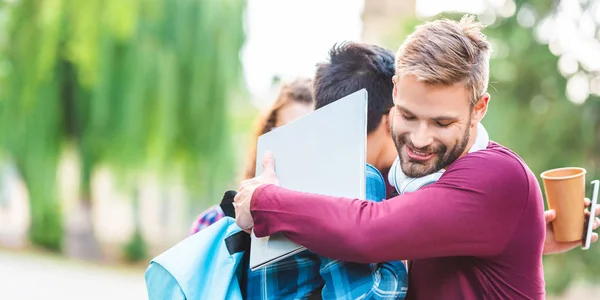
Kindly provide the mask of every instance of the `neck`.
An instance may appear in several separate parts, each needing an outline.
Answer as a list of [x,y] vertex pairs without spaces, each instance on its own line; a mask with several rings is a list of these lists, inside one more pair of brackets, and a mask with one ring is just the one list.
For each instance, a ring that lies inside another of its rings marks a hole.
[[460,157],[461,157],[469,153],[470,150],[474,144],[477,137],[478,131],[477,124],[473,124],[475,125],[470,128],[470,135],[469,140],[466,147]]
[[367,149],[366,162],[374,167],[379,170],[381,170],[381,166],[382,146],[380,141],[370,133],[367,137]]

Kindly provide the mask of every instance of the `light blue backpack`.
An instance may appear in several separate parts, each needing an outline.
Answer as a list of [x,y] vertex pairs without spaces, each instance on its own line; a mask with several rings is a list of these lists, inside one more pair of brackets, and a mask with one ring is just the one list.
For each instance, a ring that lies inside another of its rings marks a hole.
[[[184,240],[152,260],[145,274],[145,278],[148,295],[150,300],[176,300],[219,299],[236,300],[245,298],[246,274],[249,270],[248,265],[250,242],[250,236],[235,224],[235,213],[232,202],[236,192],[228,191],[224,195],[220,205],[226,216],[215,223]],[[378,201],[385,199],[386,193],[383,177],[378,170],[367,164],[367,199]],[[310,299],[321,299],[321,293],[317,292],[312,294]]]
[[225,217],[210,226],[184,240],[152,260],[146,271],[145,278],[149,300],[180,299],[192,300],[201,299],[244,299],[245,290],[239,287],[245,287],[245,273],[248,269],[248,257],[250,241],[250,237],[235,224],[235,218]]

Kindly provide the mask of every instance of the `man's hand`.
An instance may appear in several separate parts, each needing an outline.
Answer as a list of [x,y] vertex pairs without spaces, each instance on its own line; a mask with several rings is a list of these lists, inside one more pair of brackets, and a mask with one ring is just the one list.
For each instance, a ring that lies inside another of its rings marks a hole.
[[[556,218],[556,212],[553,210],[546,210],[544,214],[546,222],[546,237],[544,245],[543,253],[544,255],[560,253],[566,252],[577,247],[582,245],[582,241],[566,242],[559,242],[555,240],[554,232],[553,231],[551,222]],[[600,225],[600,219],[596,217],[594,220],[593,230],[596,230]],[[592,242],[598,242],[598,233],[592,233]],[[595,209],[595,216],[600,215],[600,205],[597,205]],[[585,206],[588,207],[591,205],[591,201],[586,198],[585,201]],[[588,218],[590,213],[586,211],[586,218]]]
[[234,199],[235,212],[237,225],[245,231],[249,233],[254,224],[250,211],[250,204],[255,190],[260,186],[266,184],[272,184],[279,185],[279,181],[274,170],[274,161],[273,154],[269,152],[266,152],[262,162],[263,170],[262,174],[254,178],[243,181],[237,194]]

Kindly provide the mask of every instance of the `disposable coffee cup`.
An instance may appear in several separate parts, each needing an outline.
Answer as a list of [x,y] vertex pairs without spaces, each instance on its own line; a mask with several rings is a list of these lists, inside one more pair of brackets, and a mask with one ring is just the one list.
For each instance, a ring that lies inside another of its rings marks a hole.
[[543,183],[546,196],[546,200],[549,208],[555,210],[556,214],[556,218],[552,223],[555,239],[557,242],[564,242],[581,241],[584,229],[585,215],[584,210],[585,206],[584,202],[585,194],[585,178],[586,170],[582,168],[571,167],[548,170],[542,173],[541,176]]

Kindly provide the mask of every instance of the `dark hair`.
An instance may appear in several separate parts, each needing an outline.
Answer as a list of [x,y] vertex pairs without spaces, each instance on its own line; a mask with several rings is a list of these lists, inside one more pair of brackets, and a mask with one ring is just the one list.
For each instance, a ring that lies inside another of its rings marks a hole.
[[368,95],[368,119],[367,132],[371,133],[380,125],[382,116],[388,113],[393,105],[393,85],[392,78],[395,74],[394,53],[387,49],[375,45],[353,42],[345,42],[333,46],[329,53],[329,61],[318,64],[314,81],[314,87],[315,109],[320,108],[361,89],[366,88]]
[[269,107],[265,114],[264,114],[258,118],[255,124],[255,128],[248,154],[247,163],[244,173],[244,179],[254,178],[255,174],[256,149],[258,137],[274,129],[277,122],[277,117],[279,110],[288,104],[293,102],[298,103],[303,103],[312,106],[314,102],[312,92],[312,79],[302,77],[298,77],[293,80],[285,82],[281,85],[278,96],[274,103]]

